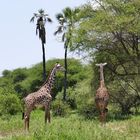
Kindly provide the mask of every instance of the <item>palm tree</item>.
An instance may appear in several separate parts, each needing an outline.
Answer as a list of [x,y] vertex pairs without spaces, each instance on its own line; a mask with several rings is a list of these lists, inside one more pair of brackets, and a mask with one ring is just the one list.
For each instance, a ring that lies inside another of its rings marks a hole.
[[68,7],[66,8],[61,12],[63,13],[58,13],[56,16],[57,22],[58,20],[59,25],[57,29],[54,34],[54,35],[61,34],[62,34],[62,40],[64,43],[65,54],[64,55],[64,64],[65,68],[64,79],[64,89],[63,98],[64,102],[66,100],[66,96],[67,82],[67,55],[68,47],[69,49],[72,45],[72,33],[74,28],[74,24],[76,20],[77,14],[79,11],[78,7],[77,9],[76,7],[73,11],[71,8]]
[[40,39],[42,44],[43,58],[43,81],[47,80],[46,79],[46,71],[45,56],[45,49],[44,45],[46,42],[46,36],[45,23],[48,22],[52,22],[51,18],[49,18],[48,14],[45,14],[45,11],[41,9],[37,11],[39,12],[38,13],[34,13],[33,17],[31,18],[30,22],[34,22],[35,18],[37,19],[36,28],[36,35],[39,35],[39,39]]

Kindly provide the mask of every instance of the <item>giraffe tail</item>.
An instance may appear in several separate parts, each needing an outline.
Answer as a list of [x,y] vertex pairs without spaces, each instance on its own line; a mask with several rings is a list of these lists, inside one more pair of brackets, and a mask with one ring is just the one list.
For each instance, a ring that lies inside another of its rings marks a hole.
[[24,118],[24,114],[26,113],[22,112],[22,121]]
[[21,101],[22,109],[22,121],[24,118],[25,112],[24,111],[25,107],[23,106],[25,105],[24,102],[24,97]]

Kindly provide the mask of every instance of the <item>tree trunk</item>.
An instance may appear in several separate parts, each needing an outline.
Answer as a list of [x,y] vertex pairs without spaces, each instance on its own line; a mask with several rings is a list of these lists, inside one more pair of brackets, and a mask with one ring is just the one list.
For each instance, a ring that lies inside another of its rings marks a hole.
[[64,76],[64,87],[63,100],[66,101],[66,97],[67,83],[67,45],[63,46],[65,47],[65,52],[64,65],[65,69]]
[[46,79],[46,69],[45,56],[45,50],[44,43],[42,41],[42,45],[43,57],[43,81],[47,80]]

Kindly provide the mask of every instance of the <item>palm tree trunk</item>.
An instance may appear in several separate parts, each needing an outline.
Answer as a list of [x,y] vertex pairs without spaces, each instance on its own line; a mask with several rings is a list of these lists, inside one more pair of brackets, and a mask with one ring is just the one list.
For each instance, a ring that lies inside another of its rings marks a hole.
[[43,57],[43,81],[47,80],[46,79],[46,69],[45,56],[45,49],[43,41],[42,40],[42,45]]
[[67,83],[67,45],[65,45],[65,52],[64,65],[65,69],[64,76],[64,87],[63,100],[66,101],[66,97]]

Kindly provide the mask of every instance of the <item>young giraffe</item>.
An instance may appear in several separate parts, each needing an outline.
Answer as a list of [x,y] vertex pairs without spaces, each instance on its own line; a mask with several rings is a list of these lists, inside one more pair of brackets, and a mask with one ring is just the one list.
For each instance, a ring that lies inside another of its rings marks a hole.
[[101,64],[97,64],[95,65],[100,67],[100,85],[96,92],[95,100],[96,106],[99,111],[100,115],[100,122],[103,123],[106,121],[106,114],[108,111],[107,107],[109,99],[109,95],[106,87],[105,86],[104,80],[103,67],[108,63],[99,63]]
[[55,75],[57,71],[64,71],[65,69],[58,63],[56,63],[49,76],[47,81],[44,84],[38,91],[31,93],[24,98],[25,107],[24,120],[25,126],[25,130],[29,130],[29,126],[30,114],[34,107],[38,105],[43,105],[45,108],[45,125],[47,121],[47,118],[49,123],[50,121],[50,103],[52,99],[51,92],[52,88],[54,84],[55,79]]

